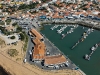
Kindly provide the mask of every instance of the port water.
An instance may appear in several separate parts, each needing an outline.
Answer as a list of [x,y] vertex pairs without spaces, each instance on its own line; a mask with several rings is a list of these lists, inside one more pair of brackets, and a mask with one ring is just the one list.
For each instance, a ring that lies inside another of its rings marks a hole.
[[96,30],[90,34],[89,35],[84,41],[79,43],[72,51],[71,47],[82,37],[83,32],[89,28],[84,27],[84,30],[82,26],[80,26],[73,31],[75,32],[71,32],[73,33],[67,35],[64,39],[61,39],[61,35],[63,32],[63,34],[71,28],[69,27],[67,27],[61,34],[57,34],[56,30],[61,28],[59,26],[57,29],[51,30],[50,29],[52,26],[53,25],[49,26],[51,25],[47,26],[47,24],[44,29],[44,30],[41,31],[49,40],[55,44],[55,46],[56,46],[67,56],[71,59],[73,63],[74,63],[83,71],[88,75],[100,75],[100,66],[99,68],[100,62],[100,47],[98,47],[94,53],[92,55],[90,60],[88,61],[83,58],[85,54],[89,54],[91,52],[90,48],[95,44],[99,42],[100,42],[100,31]]

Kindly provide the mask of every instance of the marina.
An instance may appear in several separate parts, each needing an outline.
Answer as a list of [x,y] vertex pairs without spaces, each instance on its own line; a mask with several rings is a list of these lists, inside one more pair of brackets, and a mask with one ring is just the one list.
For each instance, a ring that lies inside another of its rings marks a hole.
[[97,44],[95,44],[91,49],[90,48],[91,52],[90,54],[85,54],[84,58],[87,60],[91,60],[90,59],[92,55],[100,45],[100,43]]
[[[84,32],[85,31],[89,29],[90,28],[84,27],[84,30],[82,26],[80,26],[76,29],[75,30],[75,31],[66,37],[62,40],[61,39],[61,35],[57,34],[57,33],[56,31],[60,28],[56,28],[56,29],[52,31],[51,29],[50,31],[50,27],[52,27],[52,24],[51,26],[49,25],[50,26],[45,26],[45,29],[41,31],[42,34],[46,34],[44,35],[57,47],[70,59],[71,59],[71,61],[77,65],[82,71],[86,73],[86,75],[99,75],[100,73],[100,66],[99,68],[100,62],[99,64],[100,60],[100,57],[99,59],[100,55],[100,48],[99,46],[93,54],[91,58],[92,59],[88,61],[84,60],[83,56],[86,54],[90,53],[89,49],[93,47],[91,46],[95,46],[93,45],[100,41],[100,31],[96,30],[95,29],[92,34],[91,32],[88,37],[89,38],[87,38],[80,44],[75,48],[73,49],[75,50],[71,50],[72,44],[76,42],[76,41],[80,39],[80,38]],[[66,33],[67,30],[68,32],[69,28],[68,26],[65,30],[65,31],[62,32],[62,34]],[[86,67],[87,66],[89,67]]]
[[[62,34],[62,39],[68,35],[69,34],[73,32],[74,30],[75,29],[79,26],[77,25],[73,25],[72,24],[73,28],[69,28],[71,29],[64,34]],[[70,25],[69,24],[69,26],[70,26]]]
[[[81,42],[83,42],[90,33],[93,32],[94,29],[91,28],[90,30],[90,28],[84,32],[81,38],[82,39],[77,40],[79,41],[74,44],[76,45],[73,45],[71,49],[73,49]],[[87,56],[87,55],[86,54],[86,56]]]
[[67,27],[67,25],[65,25],[58,30],[57,31],[58,34],[61,34]]

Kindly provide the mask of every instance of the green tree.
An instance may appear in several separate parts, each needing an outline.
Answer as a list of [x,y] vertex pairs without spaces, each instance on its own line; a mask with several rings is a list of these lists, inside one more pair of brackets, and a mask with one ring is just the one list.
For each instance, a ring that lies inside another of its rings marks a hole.
[[22,27],[20,27],[18,26],[16,30],[16,32],[21,32],[22,31]]
[[15,39],[15,36],[11,36],[10,39]]
[[18,34],[20,35],[20,39],[23,41],[25,38],[24,34],[22,33]]

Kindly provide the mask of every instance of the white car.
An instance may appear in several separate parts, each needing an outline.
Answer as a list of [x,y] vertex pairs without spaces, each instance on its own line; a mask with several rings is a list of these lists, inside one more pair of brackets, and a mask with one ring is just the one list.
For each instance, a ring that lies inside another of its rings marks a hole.
[[29,49],[29,54],[32,55],[32,51],[30,50]]
[[22,62],[26,63],[27,59],[23,59],[25,60]]

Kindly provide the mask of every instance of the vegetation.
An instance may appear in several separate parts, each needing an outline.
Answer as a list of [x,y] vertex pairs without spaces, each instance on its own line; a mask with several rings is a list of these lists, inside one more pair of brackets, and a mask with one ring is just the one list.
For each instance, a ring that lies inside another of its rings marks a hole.
[[0,45],[6,44],[5,43],[5,41],[1,39],[0,40]]
[[21,38],[21,40],[25,42],[24,45],[23,50],[26,51],[28,40],[28,35],[24,32],[22,32],[19,34]]
[[4,21],[7,23],[8,26],[10,24],[11,20],[12,19],[8,19]]
[[43,3],[47,1],[48,0],[41,0]]
[[20,38],[23,42],[25,38],[25,37],[23,33],[21,33],[19,34],[21,38]]
[[23,33],[25,38],[24,41],[25,41],[23,50],[26,51],[27,47],[28,40],[28,36],[24,31]]
[[17,26],[18,25],[17,22],[16,22],[11,25],[13,26]]
[[35,8],[35,7],[38,3],[39,2],[35,3],[30,3],[29,5],[25,4],[21,4],[18,9],[18,10],[27,9],[31,9]]
[[22,27],[18,26],[16,30],[17,33],[22,31]]
[[0,26],[0,28],[1,32],[5,35],[9,35],[13,33],[14,32],[8,32],[4,27]]
[[4,21],[0,21],[0,25],[4,25],[5,24]]
[[7,20],[4,21],[6,22],[11,22],[11,19],[7,19]]
[[53,5],[59,8],[60,6],[55,3]]
[[19,52],[15,49],[10,49],[9,48],[8,53],[11,57],[17,56]]
[[84,4],[79,7],[79,8],[83,8],[89,4]]
[[10,39],[15,39],[15,36],[11,36]]

